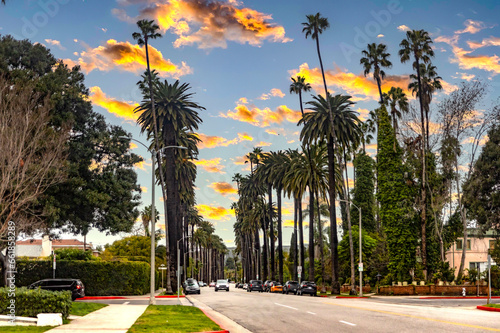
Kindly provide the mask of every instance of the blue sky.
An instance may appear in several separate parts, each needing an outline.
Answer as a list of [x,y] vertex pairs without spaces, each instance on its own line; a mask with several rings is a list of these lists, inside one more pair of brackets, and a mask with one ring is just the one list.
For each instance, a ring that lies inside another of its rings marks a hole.
[[[500,30],[498,23],[500,4],[496,1],[346,1],[342,2],[286,0],[264,1],[198,1],[198,6],[187,0],[168,0],[158,1],[136,0],[98,1],[67,0],[7,1],[7,5],[0,7],[0,35],[10,34],[46,45],[54,55],[70,65],[79,64],[86,75],[86,84],[91,90],[90,98],[96,111],[104,115],[109,123],[123,126],[136,140],[146,141],[135,122],[134,107],[141,99],[136,83],[144,69],[144,52],[130,36],[137,30],[135,22],[141,18],[156,19],[162,28],[163,38],[151,42],[154,67],[168,80],[178,79],[191,85],[195,101],[207,109],[200,114],[203,120],[199,133],[202,142],[198,163],[197,196],[200,212],[215,225],[217,233],[231,246],[234,238],[232,227],[234,220],[229,208],[236,197],[231,179],[235,172],[248,173],[248,165],[242,162],[243,156],[259,145],[266,151],[299,147],[297,120],[300,113],[297,95],[289,95],[290,77],[299,73],[305,76],[318,94],[322,92],[315,42],[304,37],[301,23],[306,21],[305,16],[319,12],[330,20],[330,28],[320,36],[321,50],[329,88],[332,92],[352,95],[362,120],[368,111],[377,106],[378,91],[372,76],[365,77],[358,60],[367,43],[385,43],[391,55],[392,68],[388,70],[383,90],[395,85],[406,89],[412,63],[401,64],[396,56],[407,29],[423,29],[429,32],[434,41],[435,57],[432,61],[443,80],[444,89],[434,98],[437,102],[465,80],[482,79],[490,84],[489,100],[498,97],[500,66],[499,50]],[[133,150],[145,158],[145,163],[137,167],[144,205],[151,203],[151,162],[149,153],[140,146]],[[92,231],[87,238],[95,244],[104,244],[117,239]],[[292,220],[292,204],[285,199],[284,220]],[[289,243],[291,228],[286,226],[283,237],[285,244]],[[163,215],[159,194],[155,201]],[[433,122],[440,121],[434,112]],[[309,94],[305,94],[304,101],[311,99]]]

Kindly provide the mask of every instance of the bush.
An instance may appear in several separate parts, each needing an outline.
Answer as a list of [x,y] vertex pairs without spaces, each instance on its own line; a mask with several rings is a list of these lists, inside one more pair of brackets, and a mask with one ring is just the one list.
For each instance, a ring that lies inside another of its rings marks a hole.
[[[126,295],[142,295],[149,292],[150,274],[150,268],[149,264],[142,262],[120,262],[98,261],[77,261],[61,260],[57,262],[56,278],[71,278],[80,279],[85,286],[85,294],[88,296],[104,296],[111,295],[115,296]],[[17,260],[17,267],[16,286],[27,286],[39,280],[53,277],[52,264],[48,259],[43,261]]]
[[[71,299],[71,291],[64,291],[54,292],[40,289],[32,290],[25,288],[17,288],[15,294],[15,316],[35,317],[40,313],[62,313],[63,319],[67,319],[71,308],[72,301]],[[9,297],[9,288],[0,288],[0,312],[4,315],[9,315],[11,311],[8,307],[10,306],[12,297]]]
[[[97,260],[97,258],[92,256],[92,252],[88,250],[86,251],[79,249],[57,249],[59,250],[55,250],[56,258],[56,260],[82,260],[86,261],[93,260]],[[49,258],[52,259],[52,255],[50,255]]]

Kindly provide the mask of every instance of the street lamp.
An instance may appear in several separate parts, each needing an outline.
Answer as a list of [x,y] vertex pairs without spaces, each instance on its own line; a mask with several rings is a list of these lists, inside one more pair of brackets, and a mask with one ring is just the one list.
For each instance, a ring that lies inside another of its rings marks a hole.
[[361,297],[363,296],[362,281],[363,264],[362,261],[362,215],[361,208],[352,203],[351,201],[339,199],[339,201],[348,203],[349,205],[353,205],[354,207],[358,209],[359,215],[359,274],[360,292],[359,296]]
[[[156,221],[155,198],[155,156],[157,152],[153,149],[148,148],[145,144],[138,140],[124,136],[119,136],[118,139],[125,139],[134,141],[138,143],[147,149],[151,153],[152,159],[152,194],[151,201],[152,211],[150,236],[151,240],[151,253],[150,264],[151,268],[150,275],[150,294],[149,305],[155,305],[155,225]],[[160,149],[159,152],[171,148],[187,149],[186,147],[176,146],[167,146]]]

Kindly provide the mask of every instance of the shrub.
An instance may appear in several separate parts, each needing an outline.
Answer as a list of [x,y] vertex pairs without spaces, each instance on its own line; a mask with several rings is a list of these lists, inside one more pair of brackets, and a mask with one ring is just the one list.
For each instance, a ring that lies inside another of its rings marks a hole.
[[[93,260],[97,260],[97,258],[92,256],[92,252],[88,250],[86,251],[79,249],[57,249],[59,250],[55,250],[56,258],[56,260],[82,260],[86,261]],[[52,259],[52,255],[48,256]]]
[[[115,296],[124,295],[143,295],[149,291],[150,272],[150,268],[149,264],[142,262],[79,261],[61,260],[57,262],[56,278],[71,278],[80,279],[85,286],[85,294],[88,296],[102,296],[111,295]],[[16,286],[27,286],[39,280],[53,277],[52,264],[49,260],[42,261],[18,260],[17,267]]]
[[[40,313],[62,313],[63,319],[67,319],[71,308],[71,291],[62,291],[54,292],[40,289],[32,290],[25,288],[17,288],[15,294],[15,316],[35,317]],[[8,307],[10,306],[12,297],[9,297],[9,288],[0,288],[0,312],[4,315],[9,315],[11,310]]]

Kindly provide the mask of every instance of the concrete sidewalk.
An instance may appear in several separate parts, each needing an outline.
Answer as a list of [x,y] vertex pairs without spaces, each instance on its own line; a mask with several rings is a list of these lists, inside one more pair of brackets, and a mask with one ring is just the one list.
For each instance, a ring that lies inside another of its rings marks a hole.
[[113,305],[113,304],[73,320],[72,320],[70,324],[62,325],[46,332],[61,333],[107,332],[126,333],[128,330],[144,312],[149,305]]

